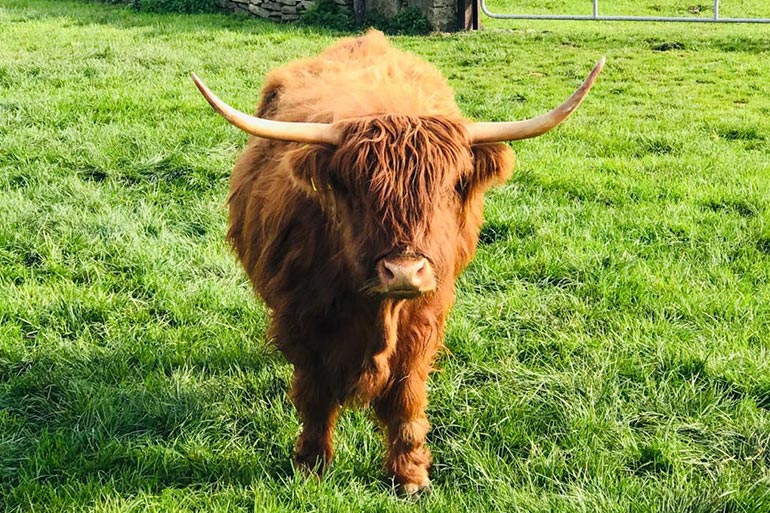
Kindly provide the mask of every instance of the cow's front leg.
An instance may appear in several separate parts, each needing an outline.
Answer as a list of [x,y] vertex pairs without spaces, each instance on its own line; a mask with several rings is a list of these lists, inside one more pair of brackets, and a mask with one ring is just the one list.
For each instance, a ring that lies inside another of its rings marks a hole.
[[388,449],[386,467],[404,493],[413,495],[427,488],[430,483],[429,478],[430,452],[425,443],[428,430],[430,426],[424,411],[427,404],[426,389],[426,379],[413,374],[396,381],[388,392],[375,403],[375,412],[387,431]]
[[322,378],[315,371],[295,367],[291,393],[291,398],[298,411],[303,427],[295,448],[294,460],[298,467],[304,470],[321,474],[331,461],[334,452],[333,443],[333,432],[339,411],[339,404],[334,398]]

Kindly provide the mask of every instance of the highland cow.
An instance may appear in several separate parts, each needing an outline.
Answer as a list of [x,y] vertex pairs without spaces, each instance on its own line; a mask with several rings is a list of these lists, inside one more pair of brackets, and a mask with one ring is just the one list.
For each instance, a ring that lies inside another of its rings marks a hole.
[[535,137],[558,125],[580,104],[603,66],[603,58],[576,92],[564,104],[534,120],[476,124],[463,117],[451,89],[438,70],[417,57],[393,48],[382,34],[372,30],[363,37],[341,41],[314,58],[291,63],[268,74],[256,116],[245,115],[222,102],[193,75],[197,86],[214,108],[231,123],[252,135],[233,171],[229,201],[230,220],[229,239],[254,288],[271,310],[269,337],[294,367],[290,395],[303,425],[293,456],[297,465],[320,473],[333,456],[332,435],[340,407],[348,403],[371,404],[387,435],[387,469],[404,492],[413,494],[429,485],[430,454],[425,442],[429,426],[426,416],[426,381],[443,339],[444,326],[455,296],[455,280],[474,255],[482,220],[484,191],[509,179],[514,163],[513,151],[502,142]]

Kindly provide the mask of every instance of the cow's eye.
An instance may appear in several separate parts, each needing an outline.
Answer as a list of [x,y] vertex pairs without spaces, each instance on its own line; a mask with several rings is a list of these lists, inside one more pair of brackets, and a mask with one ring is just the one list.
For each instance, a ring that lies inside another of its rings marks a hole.
[[469,194],[471,187],[471,180],[467,177],[462,177],[456,182],[455,187],[455,191],[460,200],[464,202],[467,198]]
[[329,186],[334,192],[345,195],[348,195],[350,191],[346,184],[344,183],[336,177],[332,176],[329,180]]

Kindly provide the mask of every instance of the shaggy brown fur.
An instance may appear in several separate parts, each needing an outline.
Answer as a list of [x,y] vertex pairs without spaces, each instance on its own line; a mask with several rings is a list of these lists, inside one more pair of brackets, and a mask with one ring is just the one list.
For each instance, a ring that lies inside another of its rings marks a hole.
[[[281,142],[252,137],[235,168],[231,182],[229,238],[258,293],[272,310],[270,337],[295,368],[291,396],[304,425],[294,457],[299,464],[320,470],[333,457],[332,433],[340,406],[352,400],[372,404],[388,435],[387,469],[408,493],[428,485],[429,452],[424,442],[429,425],[424,411],[427,403],[425,385],[435,356],[442,344],[445,321],[454,299],[454,281],[473,256],[482,219],[484,190],[509,178],[513,165],[513,152],[504,144],[470,146],[453,93],[435,67],[393,48],[381,33],[372,31],[362,38],[344,40],[315,58],[292,63],[269,74],[258,116],[287,121],[334,122],[342,131],[342,143],[338,147]],[[425,256],[435,271],[437,289],[414,299],[399,299],[373,293],[377,259],[389,255]]]

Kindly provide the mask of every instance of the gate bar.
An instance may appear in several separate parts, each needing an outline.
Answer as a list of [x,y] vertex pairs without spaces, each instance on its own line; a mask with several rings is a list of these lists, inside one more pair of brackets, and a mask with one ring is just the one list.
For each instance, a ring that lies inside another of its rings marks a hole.
[[633,21],[656,22],[688,22],[711,23],[770,23],[770,18],[721,18],[719,15],[719,0],[714,0],[713,17],[665,17],[643,16],[603,16],[599,15],[599,0],[592,0],[593,4],[593,15],[548,15],[526,14],[504,14],[494,13],[490,11],[486,4],[486,0],[479,0],[481,11],[490,18],[497,19],[519,19],[542,20],[582,20],[605,21]]

